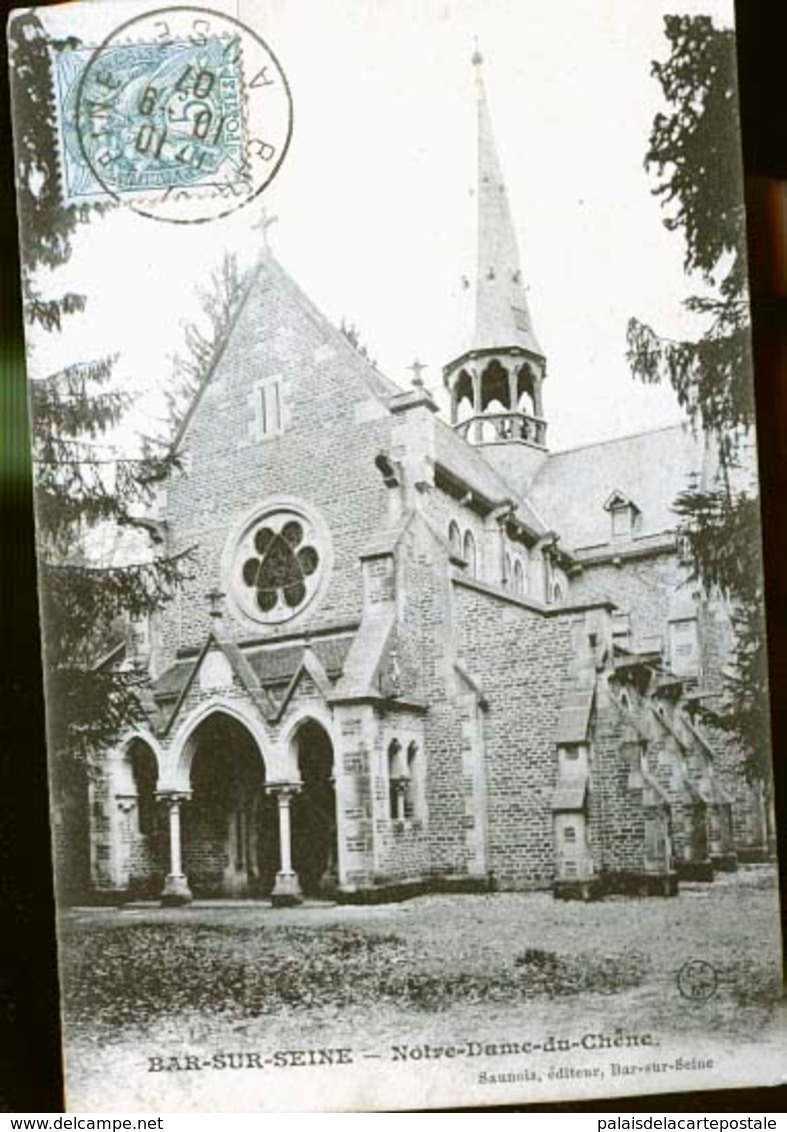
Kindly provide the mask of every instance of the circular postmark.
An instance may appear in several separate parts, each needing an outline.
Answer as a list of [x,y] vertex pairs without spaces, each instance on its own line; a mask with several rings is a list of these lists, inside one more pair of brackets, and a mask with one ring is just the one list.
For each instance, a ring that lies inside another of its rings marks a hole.
[[693,959],[686,962],[679,970],[676,979],[678,990],[683,997],[695,1001],[703,1001],[713,997],[718,988],[718,974],[715,968],[705,960]]
[[178,223],[196,223],[216,219],[250,203],[270,184],[284,160],[292,134],[292,101],[288,82],[276,56],[257,33],[233,17],[201,7],[183,6],[159,9],[131,19],[118,27],[91,53],[78,78],[69,119],[87,176],[95,182],[96,195],[110,196],[148,217]]

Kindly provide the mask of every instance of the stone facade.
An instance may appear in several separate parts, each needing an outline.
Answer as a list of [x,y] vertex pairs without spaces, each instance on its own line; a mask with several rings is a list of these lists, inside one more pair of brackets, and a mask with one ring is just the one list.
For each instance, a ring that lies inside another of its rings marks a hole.
[[725,738],[701,732],[696,705],[720,692],[731,640],[726,610],[695,593],[680,562],[670,505],[690,473],[703,471],[703,448],[678,427],[552,455],[547,447],[543,395],[547,367],[527,312],[511,218],[494,149],[478,62],[480,109],[479,253],[499,259],[479,267],[475,332],[443,372],[452,410],[449,425],[419,380],[404,391],[381,375],[316,309],[269,253],[264,252],[215,365],[186,418],[179,442],[183,467],[168,483],[162,506],[166,552],[192,551],[193,578],[152,626],[147,646],[127,661],[146,665],[151,677],[144,705],[148,722],[96,757],[91,794],[93,883],[97,891],[123,897],[161,892],[169,904],[200,896],[268,896],[282,905],[320,894],[347,900],[375,900],[435,889],[552,888],[558,896],[588,898],[615,890],[671,895],[682,877],[710,880],[718,868],[733,868],[739,849],[754,857],[764,849],[763,801],[740,774],[740,758]]

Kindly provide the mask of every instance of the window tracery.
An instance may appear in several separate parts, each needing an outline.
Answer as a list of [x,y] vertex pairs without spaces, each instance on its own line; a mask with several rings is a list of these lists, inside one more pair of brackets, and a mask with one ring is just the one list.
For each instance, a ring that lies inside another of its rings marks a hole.
[[236,546],[232,568],[233,595],[245,613],[256,620],[271,623],[285,621],[299,613],[313,598],[321,581],[325,554],[324,541],[315,525],[305,514],[288,507],[272,508],[247,525]]

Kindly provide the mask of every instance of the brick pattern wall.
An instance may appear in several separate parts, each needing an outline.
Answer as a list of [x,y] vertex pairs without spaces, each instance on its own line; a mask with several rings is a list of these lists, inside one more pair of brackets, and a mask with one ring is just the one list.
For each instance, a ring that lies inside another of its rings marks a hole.
[[352,705],[336,707],[335,714],[337,793],[337,806],[341,807],[339,852],[345,888],[350,891],[361,889],[373,884],[374,866],[374,825],[371,754],[376,726],[372,711],[367,705]]
[[645,762],[649,775],[658,783],[670,806],[672,847],[675,861],[689,863],[707,862],[708,857],[707,818],[706,806],[697,795],[698,783],[690,765],[689,752],[676,733],[659,714],[650,697],[642,695],[631,685],[625,691],[631,715],[636,717],[640,730],[646,735]]
[[434,874],[466,873],[467,869],[467,848],[462,820],[465,812],[462,772],[462,729],[456,702],[456,689],[453,667],[455,648],[450,568],[446,551],[424,524],[416,518],[410,538],[400,551],[399,638],[420,672],[418,695],[428,707],[423,726],[423,739],[426,764],[426,802],[428,813],[429,871]]
[[603,876],[611,874],[642,874],[645,870],[645,835],[646,817],[643,801],[644,788],[632,789],[630,783],[632,753],[627,747],[630,727],[623,714],[605,690],[600,687],[592,732],[592,772],[589,806],[589,840],[597,872]]
[[[424,798],[417,799],[413,793],[413,801],[420,802],[422,811],[402,820],[395,819],[392,811],[390,769],[396,774],[407,770],[407,754],[410,744],[415,744],[422,758],[428,759],[431,769],[431,752],[424,749],[425,737],[422,717],[397,711],[378,719],[374,746],[372,754],[375,771],[372,784],[374,803],[375,879],[376,883],[420,879],[429,875],[431,862],[430,847],[430,826]],[[389,754],[392,744],[399,745],[392,769]]]
[[488,863],[500,887],[548,887],[554,878],[554,848],[551,803],[557,777],[555,735],[563,687],[569,677],[572,654],[570,617],[546,617],[510,601],[499,599],[459,583],[454,588],[460,652],[490,703],[483,721],[488,817]]
[[670,554],[630,560],[621,559],[620,567],[610,563],[587,567],[572,581],[572,596],[578,600],[601,593],[609,596],[624,610],[630,613],[632,643],[636,648],[658,636],[665,640],[670,610],[670,597],[683,578],[676,556]]
[[[330,332],[282,286],[273,284],[263,272],[247,299],[226,351],[191,419],[183,442],[186,470],[174,477],[168,488],[166,511],[171,551],[197,547],[193,579],[164,617],[156,641],[160,670],[162,649],[169,661],[176,648],[199,645],[211,626],[205,593],[215,587],[226,591],[228,579],[221,576],[221,559],[229,535],[249,510],[272,496],[292,495],[312,506],[329,530],[334,563],[328,588],[297,618],[297,625],[314,628],[359,614],[361,599],[359,554],[370,535],[382,525],[387,514],[387,492],[373,464],[376,454],[388,445],[392,418],[364,380],[365,364],[339,334]],[[261,378],[282,374],[284,433],[258,439],[253,431],[255,385]],[[275,631],[233,613],[238,636],[273,636]]]

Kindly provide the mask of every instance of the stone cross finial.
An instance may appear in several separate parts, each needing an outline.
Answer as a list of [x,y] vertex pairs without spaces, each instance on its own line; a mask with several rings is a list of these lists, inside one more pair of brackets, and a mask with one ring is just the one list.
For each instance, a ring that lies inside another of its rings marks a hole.
[[220,619],[223,614],[223,600],[226,595],[217,588],[215,588],[205,595],[210,605],[210,616],[215,619]]
[[422,388],[424,384],[422,374],[425,369],[429,367],[425,364],[416,359],[410,367],[408,367],[413,373],[412,385],[418,388]]
[[278,216],[269,213],[266,205],[263,205],[260,210],[259,219],[251,225],[252,229],[262,231],[263,247],[267,250],[269,246],[268,230],[278,221]]

